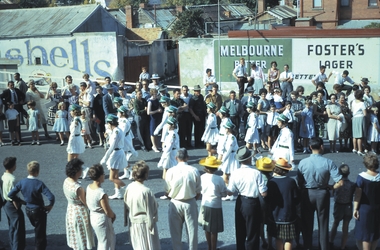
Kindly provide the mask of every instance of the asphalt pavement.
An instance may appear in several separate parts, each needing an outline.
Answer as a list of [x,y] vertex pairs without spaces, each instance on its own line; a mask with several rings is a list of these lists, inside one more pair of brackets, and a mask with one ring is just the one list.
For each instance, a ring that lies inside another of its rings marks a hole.
[[[65,167],[67,160],[66,145],[61,147],[58,141],[45,139],[42,131],[40,131],[42,146],[30,145],[31,140],[30,133],[24,130],[26,126],[22,126],[23,140],[22,146],[10,146],[7,132],[3,133],[4,142],[9,144],[0,148],[0,161],[9,156],[17,157],[17,168],[14,174],[18,180],[27,176],[26,165],[33,160],[37,160],[41,166],[39,179],[45,182],[46,186],[56,195],[56,202],[54,207],[48,215],[47,230],[48,249],[62,250],[69,249],[66,244],[65,221],[67,202],[63,193],[62,187],[65,177]],[[138,160],[145,160],[150,167],[149,179],[144,183],[152,190],[156,197],[159,205],[159,215],[158,228],[162,250],[171,249],[171,242],[168,224],[168,200],[160,200],[159,196],[163,195],[164,182],[161,178],[162,172],[156,167],[161,155],[152,151],[146,153],[138,149],[139,157],[130,159],[132,164]],[[230,250],[235,249],[234,211],[235,201],[223,201],[224,223],[224,232],[219,234],[218,245],[221,249]],[[114,226],[117,239],[117,249],[133,249],[129,243],[127,228],[123,226],[123,200],[113,200],[109,203],[117,216]],[[349,152],[342,153],[326,153],[324,156],[333,160],[338,166],[344,162],[348,164],[351,169],[350,180],[355,181],[358,174],[365,169],[362,163],[363,157]],[[96,146],[92,149],[87,149],[80,157],[87,167],[100,161],[105,152],[103,147]],[[197,162],[208,154],[205,149],[189,149],[190,158],[189,164],[195,166],[203,173],[202,168]],[[0,240],[8,244],[8,225],[4,211],[1,211]],[[34,229],[26,217],[26,225],[27,249],[34,249]],[[354,237],[354,220],[350,220],[348,249],[356,249]],[[198,226],[199,249],[207,249],[207,245],[203,230]],[[102,186],[109,195],[113,194],[113,184],[107,179]],[[313,224],[315,229],[313,245],[317,250],[317,221]],[[297,153],[295,158],[296,162],[308,156],[307,154]],[[337,247],[340,243],[341,227],[334,242]],[[184,229],[183,237],[184,249],[187,249],[187,243],[186,234]],[[332,224],[332,215],[333,201],[331,197],[330,222],[330,229]],[[83,180],[81,185],[85,188],[92,181]],[[326,152],[329,152],[326,141]],[[127,185],[132,181],[126,180]],[[50,135],[54,138],[52,131]],[[198,208],[201,202],[198,201]]]

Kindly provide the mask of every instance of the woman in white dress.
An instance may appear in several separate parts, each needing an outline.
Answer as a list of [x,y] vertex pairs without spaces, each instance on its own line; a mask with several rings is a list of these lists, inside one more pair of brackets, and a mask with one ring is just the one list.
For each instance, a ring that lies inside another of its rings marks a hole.
[[119,179],[119,171],[125,168],[128,164],[125,157],[124,148],[124,139],[125,135],[121,129],[117,126],[119,125],[117,116],[109,114],[106,119],[106,125],[111,132],[109,136],[109,147],[104,156],[101,160],[99,164],[105,164],[110,171],[109,180],[114,183],[115,189],[115,194],[109,197],[109,199],[122,199],[123,197],[122,193],[120,192],[120,188],[125,186],[125,183]]
[[326,107],[326,111],[329,119],[327,123],[327,131],[328,137],[330,144],[330,152],[333,153],[339,153],[336,149],[336,141],[339,137],[339,130],[340,132],[341,123],[343,115],[339,115],[341,114],[341,108],[340,106],[337,102],[337,97],[335,94],[331,94],[330,97],[330,102]]
[[[233,134],[233,130],[235,126],[229,118],[228,120],[224,126],[225,133],[226,135],[226,139],[224,144],[225,146],[223,150],[224,152],[222,160],[222,164],[219,169],[223,172],[223,179],[226,185],[228,186],[230,174],[240,167],[239,161],[235,158],[236,154],[236,152],[239,148],[237,139],[236,138]],[[235,198],[232,196],[227,196],[221,199],[225,200],[232,200]]]
[[293,132],[289,129],[287,125],[288,125],[289,118],[282,114],[278,116],[277,121],[277,126],[279,127],[280,131],[278,136],[273,146],[271,151],[272,157],[273,160],[277,160],[281,158],[282,158],[286,159],[289,163],[293,163],[294,159],[294,147]]
[[154,195],[150,189],[144,185],[144,181],[148,179],[149,173],[149,168],[144,161],[139,161],[134,165],[132,174],[135,181],[127,186],[124,196],[124,204],[125,226],[130,225],[130,238],[133,249],[156,250],[161,250],[157,226],[158,216],[158,205]]
[[105,177],[104,170],[102,166],[97,164],[90,168],[88,172],[89,176],[94,182],[87,186],[86,193],[86,202],[88,207],[90,211],[90,219],[91,225],[96,235],[98,242],[97,250],[114,250],[116,243],[116,237],[113,226],[113,222],[115,221],[116,217],[109,204],[108,197],[101,185],[104,181]]
[[[219,131],[217,148],[216,148],[218,156],[218,159],[220,162],[223,157],[223,152],[225,140],[227,136],[222,130],[220,131]],[[218,113],[221,120],[220,127],[221,128],[223,128],[226,123],[229,119],[228,117],[229,115],[229,110],[224,106],[223,106],[219,109]]]
[[25,95],[26,96],[25,101],[27,102],[31,101],[35,101],[36,103],[35,109],[38,110],[40,115],[40,121],[44,130],[46,139],[50,139],[51,138],[48,133],[47,128],[47,123],[41,104],[41,100],[45,99],[44,98],[44,95],[36,88],[34,80],[30,80],[29,83],[29,88]]
[[124,152],[126,157],[127,165],[124,169],[124,174],[119,178],[121,179],[125,179],[129,178],[131,181],[132,179],[131,171],[129,161],[132,155],[136,157],[138,156],[138,153],[134,148],[132,140],[132,136],[131,125],[130,121],[128,119],[128,108],[124,106],[122,106],[118,108],[119,126],[125,136],[124,137]]
[[253,148],[255,153],[257,153],[259,142],[260,144],[260,136],[258,130],[259,112],[256,107],[257,106],[253,102],[249,102],[246,106],[247,107],[247,111],[249,115],[247,119],[247,129],[245,138],[246,146],[248,149],[252,149],[253,146]]
[[68,155],[68,161],[69,161],[75,158],[78,158],[80,154],[82,154],[85,150],[85,146],[83,138],[81,137],[82,123],[80,119],[81,113],[81,108],[80,106],[76,104],[72,104],[69,108],[70,113],[73,118],[73,120],[70,125],[70,135],[66,151],[67,151]]
[[216,115],[214,114],[215,110],[216,107],[214,103],[211,102],[207,104],[207,109],[208,117],[206,123],[206,127],[203,135],[201,139],[203,141],[206,143],[206,149],[208,152],[208,156],[213,156],[211,155],[216,152],[212,148],[212,146],[216,145],[218,141],[218,132]]

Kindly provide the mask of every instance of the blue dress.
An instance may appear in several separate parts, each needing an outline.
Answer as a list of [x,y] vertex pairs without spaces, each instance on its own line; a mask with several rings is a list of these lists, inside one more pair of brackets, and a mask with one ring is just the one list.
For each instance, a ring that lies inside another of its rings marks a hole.
[[28,129],[30,132],[34,131],[38,131],[39,125],[38,118],[39,112],[38,110],[34,110],[30,109],[27,111],[29,118],[29,125]]
[[59,110],[56,112],[56,116],[54,124],[52,130],[56,132],[66,132],[70,131],[70,129],[68,124],[67,115],[68,117],[68,112],[65,110]]
[[300,132],[300,137],[306,138],[310,138],[314,137],[315,131],[314,127],[313,114],[313,109],[311,108],[305,108],[301,113],[301,115],[305,121],[305,123],[304,121],[306,129],[305,131],[303,126],[301,121]]
[[[156,128],[161,122],[162,117],[162,113],[157,113],[150,115],[150,136],[153,136]],[[154,100],[150,99],[147,101],[151,103],[151,111],[155,111],[160,108],[160,104],[158,99],[157,98]]]
[[380,189],[380,178],[379,174],[376,176],[372,176],[364,172],[363,172],[358,175],[356,183],[357,187],[362,188],[362,193],[360,201],[359,212],[359,218],[356,222],[355,227],[355,238],[360,241],[368,241],[370,242],[379,239],[380,235],[380,195],[379,197]]

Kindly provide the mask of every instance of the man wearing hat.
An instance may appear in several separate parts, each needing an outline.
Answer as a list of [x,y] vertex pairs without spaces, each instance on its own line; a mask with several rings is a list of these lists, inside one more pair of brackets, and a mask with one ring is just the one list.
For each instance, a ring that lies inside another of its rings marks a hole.
[[152,81],[153,82],[148,85],[149,89],[155,88],[155,90],[156,88],[158,92],[162,84],[160,84],[158,80],[161,78],[157,75],[159,74],[153,74],[151,78]]
[[158,90],[159,91],[158,95],[158,99],[159,98],[163,96],[167,96],[166,97],[170,98],[170,95],[167,91],[167,86],[162,84],[162,86],[161,84]]
[[238,192],[238,196],[236,201],[235,214],[236,249],[243,250],[247,249],[254,250],[260,249],[259,243],[260,241],[260,224],[262,220],[262,216],[259,198],[260,195],[264,197],[266,196],[267,188],[260,172],[252,167],[251,160],[254,153],[244,146],[239,148],[236,154],[236,159],[240,162],[241,166],[231,174],[227,190],[228,195],[232,195],[234,192]]
[[107,84],[105,87],[108,93],[103,96],[103,109],[106,117],[108,114],[112,114],[116,115],[117,113],[117,108],[114,106],[113,101],[115,97],[119,97],[119,95],[118,93],[114,93],[114,89],[112,85],[111,84]]
[[329,183],[330,177],[337,183],[336,187],[342,186],[343,184],[342,176],[340,175],[337,167],[332,160],[326,158],[321,155],[324,151],[322,138],[315,137],[310,140],[310,146],[312,153],[309,157],[300,161],[298,168],[298,183],[301,190],[301,208],[302,232],[304,245],[305,249],[312,249],[312,248],[314,213],[317,212],[319,240],[320,250],[329,250],[329,239],[328,234],[329,230],[330,198],[330,187]]
[[203,95],[201,93],[201,88],[199,85],[195,85],[193,90],[194,92],[191,99],[190,100],[189,107],[189,111],[192,116],[192,120],[194,127],[194,146],[197,148],[203,148],[204,146],[203,141],[202,143],[201,138],[203,134],[205,129],[206,111],[206,106]]
[[288,127],[289,118],[284,115],[285,114],[280,114],[277,119],[277,126],[279,127],[280,131],[278,136],[271,150],[273,160],[278,160],[276,159],[282,158],[286,159],[288,162],[292,163],[294,160],[294,146],[293,133]]
[[361,81],[360,85],[359,85],[362,89],[369,84],[370,80],[369,82],[368,78],[362,78]]
[[201,190],[201,183],[199,171],[194,167],[187,164],[187,162],[189,157],[186,148],[182,148],[178,150],[176,157],[178,164],[167,171],[165,179],[166,183],[166,188],[165,188],[167,195],[171,198],[168,211],[169,225],[172,243],[172,249],[177,250],[182,249],[182,238],[183,224],[186,223],[187,232],[189,241],[189,249],[193,250],[197,250],[198,246],[198,212],[196,200],[200,196]]

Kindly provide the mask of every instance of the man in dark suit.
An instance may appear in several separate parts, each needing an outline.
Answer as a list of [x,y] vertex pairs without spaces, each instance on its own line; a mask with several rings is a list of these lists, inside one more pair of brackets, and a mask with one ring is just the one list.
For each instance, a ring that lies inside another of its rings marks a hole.
[[194,142],[195,140],[194,146],[197,148],[203,148],[204,146],[203,141],[202,143],[201,138],[205,130],[206,108],[206,106],[203,95],[201,93],[201,88],[198,84],[194,88],[194,93],[190,101],[189,106],[189,112],[191,113],[194,126]]
[[[13,81],[9,81],[8,84],[8,89],[4,90],[2,94],[1,95],[1,99],[5,108],[4,109],[4,113],[8,108],[8,103],[12,102],[14,105],[15,110],[19,111],[20,121],[24,119],[22,119],[23,114],[26,118],[27,114],[27,113],[23,108],[23,106],[25,102],[25,95],[22,91],[17,88],[15,88],[15,85]],[[19,137],[21,140],[21,132],[20,127],[19,125],[18,130]]]
[[229,111],[230,117],[229,117],[235,126],[234,129],[234,133],[238,138],[239,133],[240,121],[242,117],[243,113],[243,106],[240,100],[238,99],[236,99],[236,92],[232,90],[230,92],[230,99],[225,101],[224,100],[223,106],[225,106]]
[[118,97],[121,96],[117,93],[114,93],[114,89],[112,85],[111,84],[107,84],[109,85],[106,85],[107,92],[108,93],[103,96],[103,109],[106,117],[108,114],[112,114],[117,115],[117,108],[114,106],[113,101],[114,97]]

